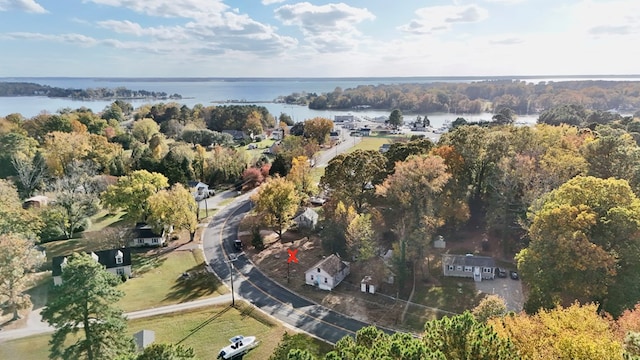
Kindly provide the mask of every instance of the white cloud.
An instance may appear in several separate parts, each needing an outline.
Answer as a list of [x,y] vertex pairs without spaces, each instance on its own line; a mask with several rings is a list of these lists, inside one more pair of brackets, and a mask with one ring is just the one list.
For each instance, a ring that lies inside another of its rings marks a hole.
[[310,44],[311,48],[321,52],[340,52],[355,48],[363,35],[357,29],[358,24],[367,20],[374,20],[375,16],[365,8],[355,8],[343,3],[333,3],[317,6],[307,2],[297,3],[297,4],[281,6],[275,10],[275,17],[285,25],[296,26],[301,29],[306,41]]
[[56,42],[67,43],[88,46],[94,45],[99,42],[95,39],[81,34],[73,33],[53,35],[49,34],[25,32],[13,32],[11,33],[7,33],[0,35],[3,39],[20,40],[52,41]]
[[414,34],[431,34],[435,32],[449,30],[455,23],[473,23],[482,21],[488,18],[488,11],[476,5],[448,5],[444,6],[437,6],[420,8],[414,12],[418,17],[412,20],[407,24],[400,26],[399,29],[406,32]]
[[128,8],[136,12],[154,16],[172,18],[172,17],[191,18],[195,19],[200,18],[205,18],[210,15],[220,14],[229,8],[222,0],[82,0],[85,2],[90,2],[103,5]]
[[484,0],[490,3],[495,3],[508,4],[512,4],[521,3],[526,1],[528,0]]
[[47,13],[47,10],[39,4],[34,0],[0,0],[0,11],[5,11],[16,10],[34,13]]
[[613,35],[626,35],[630,36],[640,34],[640,3],[636,0],[617,0],[605,2],[600,2],[589,0],[583,0],[574,5],[563,8],[562,10],[566,11],[571,31],[578,35],[588,34],[593,37]]
[[287,0],[262,0],[262,4],[265,5],[269,5],[279,3],[285,2]]

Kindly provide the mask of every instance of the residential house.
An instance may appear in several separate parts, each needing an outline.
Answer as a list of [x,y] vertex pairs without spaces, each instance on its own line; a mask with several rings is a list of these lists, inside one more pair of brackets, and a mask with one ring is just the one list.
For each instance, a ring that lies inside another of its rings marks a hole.
[[341,134],[341,130],[340,129],[336,129],[336,130],[331,131],[329,135],[330,137],[330,142],[334,143],[339,142],[342,140]]
[[46,196],[41,195],[37,195],[29,198],[25,200],[24,201],[22,205],[23,209],[26,209],[34,207],[36,208],[40,208],[48,205],[50,199]]
[[458,255],[444,254],[442,260],[443,272],[445,276],[462,277],[472,278],[476,281],[480,281],[488,279],[494,279],[496,266],[494,259],[492,257],[480,256],[476,256],[471,254],[463,255]]
[[317,263],[305,272],[305,280],[306,284],[318,287],[323,290],[331,290],[337,286],[350,272],[350,268],[348,263],[343,261],[338,255],[332,254]]
[[[122,248],[118,249],[114,249],[92,252],[89,253],[93,259],[97,261],[105,267],[107,271],[119,276],[124,275],[128,277],[131,275],[131,253],[129,248]],[[61,274],[63,269],[67,262],[69,255],[65,256],[57,256],[52,259],[52,274],[54,282],[54,285],[60,285],[62,282]]]
[[271,139],[276,140],[280,140],[284,139],[285,133],[285,129],[283,128],[275,128],[277,129],[273,129],[271,133]]
[[188,184],[191,193],[193,194],[196,201],[200,201],[202,200],[210,197],[213,190],[209,190],[209,185],[198,181],[189,181]]
[[379,151],[381,153],[385,153],[390,149],[391,145],[390,143],[385,143],[380,146]]
[[232,136],[234,141],[238,141],[243,140],[251,138],[241,130],[223,130],[220,132],[224,133],[229,134]]
[[137,223],[135,228],[133,231],[133,239],[129,243],[129,247],[144,247],[149,246],[156,247],[163,246],[166,240],[166,232],[164,231],[160,234],[154,231],[152,227],[144,223]]
[[364,127],[359,129],[359,132],[361,136],[370,136],[371,132],[371,129],[369,128]]
[[314,229],[318,221],[319,216],[317,212],[311,208],[307,207],[305,209],[295,216],[292,221],[296,224],[298,228]]

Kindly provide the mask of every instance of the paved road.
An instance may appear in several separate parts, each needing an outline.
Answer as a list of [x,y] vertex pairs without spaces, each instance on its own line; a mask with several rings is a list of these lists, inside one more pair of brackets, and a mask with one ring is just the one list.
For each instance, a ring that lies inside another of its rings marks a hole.
[[[225,294],[216,297],[197,300],[189,302],[148,309],[127,313],[124,315],[130,319],[136,319],[160,315],[209,306],[230,303],[232,298],[230,294]],[[42,321],[39,310],[32,312],[29,316],[28,323],[26,327],[18,329],[0,331],[0,343],[11,340],[30,336],[44,334],[53,332],[55,329]]]
[[369,324],[350,318],[307,300],[281,286],[267,277],[253,265],[251,261],[241,254],[232,262],[228,261],[230,254],[235,254],[232,245],[232,241],[237,238],[238,226],[241,220],[250,209],[249,194],[245,194],[216,214],[202,236],[205,256],[214,272],[227,283],[231,283],[230,267],[233,267],[233,285],[236,295],[252,303],[257,307],[281,321],[302,330],[331,343],[335,343],[341,338],[347,335],[354,335],[356,331]]

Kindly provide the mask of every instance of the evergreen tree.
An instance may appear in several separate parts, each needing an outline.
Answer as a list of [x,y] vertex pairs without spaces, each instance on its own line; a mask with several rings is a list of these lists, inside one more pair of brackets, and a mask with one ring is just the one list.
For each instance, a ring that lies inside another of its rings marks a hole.
[[134,348],[133,338],[127,335],[127,324],[121,310],[113,306],[124,294],[116,288],[120,281],[118,277],[106,271],[102,265],[93,259],[90,255],[75,253],[67,259],[63,266],[62,275],[62,284],[54,288],[45,307],[42,312],[43,319],[56,329],[50,341],[50,359],[86,359],[90,360],[105,359],[112,359],[118,356],[132,352]]

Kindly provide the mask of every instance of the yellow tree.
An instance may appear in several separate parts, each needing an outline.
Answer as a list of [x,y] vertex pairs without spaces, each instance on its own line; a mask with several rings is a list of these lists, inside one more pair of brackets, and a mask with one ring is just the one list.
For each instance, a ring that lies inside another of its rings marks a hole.
[[621,342],[616,337],[609,321],[598,315],[598,306],[594,304],[581,305],[576,303],[566,308],[561,307],[551,310],[543,310],[533,316],[523,313],[491,319],[487,322],[492,326],[501,338],[510,338],[523,359],[549,359],[594,360],[623,359]]
[[295,184],[297,190],[302,194],[310,195],[314,192],[312,188],[313,184],[312,185],[311,167],[308,160],[307,156],[298,156],[292,159],[292,166],[289,172],[286,177],[287,179]]
[[328,141],[330,132],[333,130],[334,124],[331,120],[321,117],[317,117],[312,119],[304,121],[304,135],[309,138],[316,140],[317,143],[321,145]]
[[188,230],[191,236],[190,240],[193,241],[198,223],[197,216],[198,206],[192,194],[182,184],[177,183],[167,190],[162,190],[150,196],[148,200],[149,204],[149,217],[148,221],[157,231],[168,230],[172,225],[175,230]]
[[288,226],[299,206],[300,200],[295,187],[295,184],[284,178],[276,177],[270,179],[260,187],[257,193],[252,196],[252,200],[255,204],[255,208],[258,214],[260,214],[265,225],[272,228],[278,235],[280,239],[284,229]]
[[28,274],[36,270],[44,259],[43,254],[35,248],[34,242],[23,237],[13,234],[2,234],[0,238],[0,303],[4,303],[8,308],[13,310],[15,320],[19,318],[18,309],[27,307],[31,304],[29,296],[24,294],[30,278]]
[[91,150],[91,144],[89,140],[88,134],[60,132],[56,131],[48,134],[45,140],[44,146],[45,150],[45,157],[48,169],[54,176],[61,177],[67,172],[67,167],[75,161],[79,161],[85,159]]
[[136,221],[146,221],[150,213],[149,204],[149,198],[156,193],[164,188],[168,187],[168,180],[164,175],[157,173],[152,173],[145,170],[139,170],[131,173],[130,175],[119,178],[116,184],[110,185],[101,197],[104,204],[113,210],[119,209],[123,209],[127,211],[127,216]]
[[156,134],[160,132],[160,127],[154,120],[149,118],[146,118],[135,122],[132,129],[132,135],[137,139],[145,144],[148,144],[152,137]]
[[258,111],[252,111],[249,115],[243,127],[243,132],[249,135],[259,135],[263,133],[262,120],[261,122],[262,116]]

